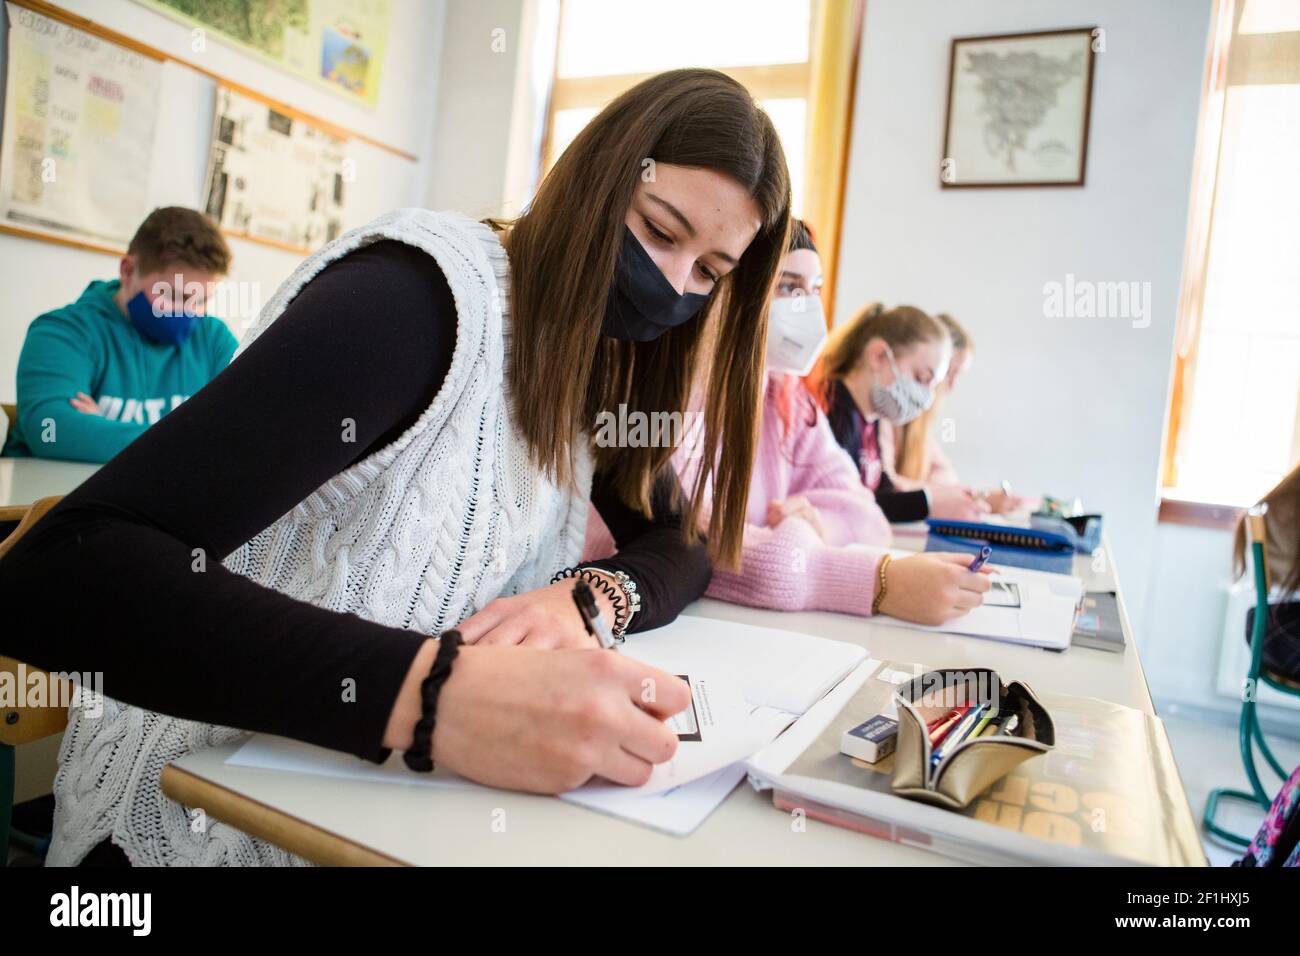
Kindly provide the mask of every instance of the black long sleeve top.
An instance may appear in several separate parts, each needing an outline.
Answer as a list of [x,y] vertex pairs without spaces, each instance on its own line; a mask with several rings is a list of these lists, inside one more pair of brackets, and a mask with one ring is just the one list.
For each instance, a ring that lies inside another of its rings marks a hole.
[[[393,702],[425,635],[314,607],[228,571],[219,562],[335,475],[402,434],[431,402],[449,369],[458,325],[448,281],[428,256],[399,242],[381,241],[353,252],[323,269],[249,349],[193,397],[163,418],[58,505],[0,561],[0,603],[7,609],[0,652],[46,670],[103,673],[103,691],[113,698],[179,717],[285,736],[376,760],[387,757],[381,741]],[[653,520],[625,505],[598,472],[591,497],[621,551],[598,566],[626,571],[638,584],[644,603],[630,630],[644,630],[670,621],[706,588],[711,570],[704,545],[685,543],[674,503],[676,477],[667,471],[655,482]],[[355,421],[355,443],[339,441],[342,419]],[[355,680],[356,700],[340,706],[344,679]]]

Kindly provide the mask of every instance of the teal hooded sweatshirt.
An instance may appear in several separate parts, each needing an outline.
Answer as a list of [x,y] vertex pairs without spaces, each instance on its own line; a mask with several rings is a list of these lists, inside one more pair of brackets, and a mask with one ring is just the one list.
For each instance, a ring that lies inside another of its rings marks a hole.
[[[207,383],[230,362],[238,342],[221,320],[205,315],[182,344],[160,344],[144,337],[113,301],[120,281],[93,281],[75,303],[40,316],[30,325],[17,366],[17,417],[4,448],[4,455],[106,462],[167,413]],[[80,391],[94,397],[101,414],[81,413],[69,403]]]

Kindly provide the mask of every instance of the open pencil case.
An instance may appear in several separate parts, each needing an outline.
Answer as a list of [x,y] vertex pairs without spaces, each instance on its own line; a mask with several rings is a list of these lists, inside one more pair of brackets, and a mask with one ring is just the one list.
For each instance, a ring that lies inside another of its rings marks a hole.
[[[983,668],[951,668],[929,671],[897,687],[894,696],[898,722],[897,740],[891,789],[895,794],[954,809],[963,808],[1026,759],[1045,753],[1055,745],[1053,719],[1028,686],[1016,680],[1005,684],[994,670]],[[969,704],[975,706],[988,703],[992,720],[1005,721],[1013,715],[1019,719],[1013,733],[968,738],[950,748],[937,763],[933,762],[929,726],[954,708]]]

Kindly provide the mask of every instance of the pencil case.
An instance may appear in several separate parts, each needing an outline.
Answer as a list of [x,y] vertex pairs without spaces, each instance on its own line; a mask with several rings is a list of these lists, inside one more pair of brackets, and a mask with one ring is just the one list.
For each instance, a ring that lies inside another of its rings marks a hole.
[[939,519],[927,519],[927,525],[930,533],[938,536],[971,539],[997,547],[1041,551],[1049,553],[1065,552],[1073,553],[1073,541],[1058,529],[1054,531],[1029,527]]
[[1067,574],[1072,572],[1075,550],[1074,543],[1064,535],[1041,529],[940,519],[927,519],[928,533],[925,551],[963,551],[977,554],[985,544],[992,548],[990,563]]
[[[1024,761],[1053,749],[1055,731],[1051,716],[1026,683],[1015,681],[1004,683],[995,671],[985,668],[949,668],[930,671],[898,686],[893,697],[899,719],[891,789],[895,794],[952,809],[963,808]],[[928,725],[953,709],[967,703],[974,705],[988,703],[993,720],[1004,721],[1014,714],[1019,720],[1014,733],[966,739],[952,748],[935,764]]]

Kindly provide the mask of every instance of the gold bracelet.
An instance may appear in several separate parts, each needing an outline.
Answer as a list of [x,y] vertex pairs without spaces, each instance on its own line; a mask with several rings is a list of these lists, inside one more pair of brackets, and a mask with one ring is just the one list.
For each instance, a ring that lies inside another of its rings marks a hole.
[[872,605],[872,614],[874,615],[879,613],[880,606],[887,593],[886,570],[889,564],[892,559],[892,555],[886,554],[882,558],[878,571],[878,583],[877,592]]

